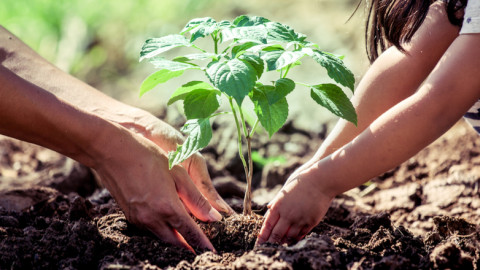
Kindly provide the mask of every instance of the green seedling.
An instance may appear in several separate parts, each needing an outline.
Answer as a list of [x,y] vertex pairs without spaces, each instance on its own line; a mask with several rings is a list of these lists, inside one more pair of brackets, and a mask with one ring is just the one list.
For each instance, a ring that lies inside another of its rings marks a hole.
[[[211,18],[197,18],[190,21],[180,33],[146,40],[140,54],[140,61],[147,60],[159,70],[145,79],[140,88],[141,96],[159,84],[164,83],[190,70],[205,75],[206,81],[191,81],[176,89],[168,101],[168,105],[178,101],[183,101],[184,111],[187,120],[181,131],[188,135],[184,143],[168,154],[170,168],[182,162],[198,151],[207,146],[212,137],[211,118],[232,114],[238,132],[238,151],[244,167],[247,183],[244,204],[244,215],[251,215],[251,185],[253,170],[251,139],[260,124],[268,133],[270,137],[285,124],[288,114],[288,105],[286,97],[298,85],[309,88],[311,98],[334,114],[356,124],[357,118],[355,110],[347,96],[339,85],[354,91],[354,77],[351,71],[345,66],[341,57],[320,50],[318,45],[307,40],[306,36],[297,32],[289,26],[260,17],[242,15],[231,21],[222,21],[218,22]],[[307,57],[312,59],[326,70],[329,77],[337,83],[309,84],[297,82],[287,76],[291,69],[301,65],[300,60]],[[164,53],[178,47],[186,47],[196,52],[167,59]],[[256,119],[252,122],[246,120],[243,104],[247,98],[252,102]],[[212,50],[205,49],[195,43],[202,38],[212,39]],[[265,82],[260,79],[267,72],[278,72],[278,80]],[[227,112],[220,111],[222,100],[226,102],[231,111]],[[249,158],[245,159],[242,148],[245,141]]]

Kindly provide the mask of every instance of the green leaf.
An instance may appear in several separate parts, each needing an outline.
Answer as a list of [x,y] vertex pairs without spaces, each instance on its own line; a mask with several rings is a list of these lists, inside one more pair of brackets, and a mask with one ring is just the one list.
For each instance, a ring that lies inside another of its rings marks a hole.
[[232,47],[231,53],[232,51],[232,58],[234,58],[244,53],[249,49],[255,46],[259,45],[259,43],[258,42],[254,42],[250,41],[252,42],[248,42]]
[[268,42],[286,42],[284,43],[292,42],[296,42],[299,44],[305,44],[309,43],[305,41],[306,37],[304,34],[298,33],[293,30],[290,26],[281,23],[275,22],[270,22],[265,24],[266,27],[268,31],[268,36],[267,38]]
[[257,76],[258,80],[262,75],[264,71],[264,61],[258,56],[250,53],[247,53],[243,54],[238,58],[245,61],[252,65],[256,71]]
[[262,52],[262,58],[267,64],[267,71],[279,70],[291,64],[295,63],[303,57],[305,53],[301,51],[295,51],[275,50],[270,51]]
[[216,60],[218,57],[218,55],[213,53],[198,53],[194,54],[190,54],[176,57],[172,60],[175,61],[187,63],[191,61],[198,60],[205,60],[212,59]]
[[226,61],[210,63],[207,68],[206,73],[213,85],[221,91],[234,98],[240,106],[243,100],[254,86],[257,78],[257,70],[250,64],[248,62],[237,59],[232,59]]
[[312,86],[311,92],[311,96],[317,103],[326,108],[334,114],[357,125],[357,116],[354,108],[348,97],[345,94],[340,87],[334,84],[320,84]]
[[285,123],[287,119],[288,115],[288,104],[286,98],[282,98],[273,104],[269,104],[267,94],[264,88],[255,88],[249,95],[254,105],[254,110],[262,125],[269,134],[270,137],[282,127]]
[[268,22],[270,22],[270,20],[266,19],[267,18],[257,16],[253,16],[241,15],[234,19],[233,24],[233,25],[237,27],[252,26],[263,25]]
[[184,34],[188,32],[192,35],[191,36],[190,42],[194,42],[196,39],[205,37],[211,34],[218,29],[218,25],[216,21],[212,18],[208,17],[204,18],[198,18],[194,19],[187,23],[187,24],[181,32],[181,34]]
[[181,163],[200,150],[208,145],[212,137],[212,129],[208,118],[201,119],[196,119],[188,120],[182,128],[181,131],[189,135],[185,141],[182,145],[178,145],[176,151],[168,152],[169,166],[170,170],[174,166]]
[[285,78],[281,78],[275,82],[274,86],[270,85],[264,85],[260,83],[256,83],[255,89],[264,93],[267,99],[269,105],[272,105],[284,98],[295,89],[295,83],[291,79]]
[[142,48],[140,55],[140,60],[151,58],[156,56],[171,49],[178,47],[189,47],[193,45],[183,36],[181,35],[169,35],[159,38],[154,38],[146,40]]
[[327,69],[327,75],[338,83],[349,88],[353,93],[354,89],[355,79],[353,73],[346,67],[341,59],[329,53],[324,52],[317,50],[312,50],[311,57],[322,66]]
[[218,96],[222,93],[218,90],[202,89],[196,89],[186,94],[184,102],[184,111],[187,119],[207,118],[218,109],[220,105],[218,100]]
[[176,89],[172,95],[171,96],[168,102],[168,106],[179,100],[183,100],[191,91],[199,89],[214,90],[215,88],[209,84],[205,82],[199,81],[192,81],[187,83]]
[[197,65],[189,63],[185,63],[183,62],[166,60],[166,59],[159,57],[156,57],[149,59],[149,62],[153,64],[156,68],[160,69],[164,69],[172,71],[177,71],[191,69],[201,69]]
[[228,41],[234,39],[239,41],[237,42],[247,42],[251,41],[263,43],[267,43],[267,29],[262,25],[255,26],[248,26],[232,28],[224,29],[222,32],[222,42]]
[[145,79],[142,83],[140,89],[140,96],[144,95],[144,94],[152,89],[159,84],[164,83],[173,78],[182,75],[184,71],[183,70],[175,71],[171,71],[166,69],[162,69],[152,74]]
[[295,83],[293,80],[286,78],[281,78],[275,82],[275,93],[274,95],[270,95],[268,96],[269,104],[273,104],[275,103],[282,98],[285,97],[295,89]]

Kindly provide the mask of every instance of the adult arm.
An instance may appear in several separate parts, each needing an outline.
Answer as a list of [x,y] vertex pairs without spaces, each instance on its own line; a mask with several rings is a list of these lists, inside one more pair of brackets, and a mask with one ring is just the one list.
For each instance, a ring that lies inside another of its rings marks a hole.
[[[117,201],[129,220],[150,230],[165,241],[189,247],[185,240],[195,247],[214,249],[212,245],[187,213],[186,208],[199,218],[206,221],[218,220],[222,216],[208,203],[207,198],[219,209],[227,212],[232,211],[221,199],[212,187],[203,158],[197,156],[184,163],[185,167],[178,166],[169,171],[165,151],[171,149],[177,142],[181,142],[181,137],[174,129],[144,111],[136,109],[114,100],[58,69],[39,56],[5,29],[0,27],[0,133],[47,147],[66,155],[94,169]],[[204,192],[202,196],[195,184]]]

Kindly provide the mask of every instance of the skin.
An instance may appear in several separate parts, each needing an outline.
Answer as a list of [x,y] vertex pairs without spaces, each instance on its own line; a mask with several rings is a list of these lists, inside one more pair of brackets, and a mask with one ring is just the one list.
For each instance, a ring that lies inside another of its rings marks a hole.
[[458,121],[480,97],[480,34],[458,35],[459,28],[451,25],[448,20],[442,3],[436,2],[431,7],[426,19],[409,44],[405,44],[405,54],[394,47],[385,51],[371,66],[360,83],[352,100],[359,116],[358,127],[341,119],[313,158],[298,169],[291,175],[281,190],[270,203],[266,217],[256,244],[269,243],[292,243],[301,239],[323,218],[334,197],[383,173],[405,161],[439,137]]
[[219,221],[222,217],[219,211],[232,215],[233,210],[226,204],[213,187],[203,157],[197,154],[171,170],[168,169],[167,153],[183,142],[181,134],[169,125],[143,110],[129,106],[111,98],[57,68],[41,57],[4,28],[0,26],[0,133],[9,136],[47,147],[74,159],[92,168],[123,210],[128,220],[152,232],[163,240],[193,250],[193,248],[214,250],[212,245],[190,216],[189,212],[204,221]]

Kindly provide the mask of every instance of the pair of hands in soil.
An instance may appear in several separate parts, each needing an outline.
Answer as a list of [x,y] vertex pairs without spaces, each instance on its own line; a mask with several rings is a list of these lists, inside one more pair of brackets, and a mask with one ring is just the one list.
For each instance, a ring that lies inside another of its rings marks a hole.
[[204,158],[199,154],[194,155],[180,165],[175,166],[169,171],[166,153],[171,150],[175,149],[177,143],[181,143],[181,136],[174,128],[150,114],[141,110],[136,110],[136,115],[141,115],[139,120],[132,125],[132,121],[117,121],[119,125],[114,140],[121,142],[109,158],[100,162],[98,166],[93,169],[116,200],[130,221],[141,227],[150,231],[162,240],[179,246],[183,246],[193,251],[193,248],[215,250],[208,239],[190,216],[189,212],[203,221],[218,221],[223,218],[219,211],[229,215],[235,213],[218,194],[212,184]]
[[[214,250],[213,246],[189,215],[189,212],[203,221],[219,221],[222,217],[219,211],[229,215],[235,213],[223,200],[212,185],[204,158],[200,154],[196,154],[183,163],[169,170],[166,152],[175,148],[177,143],[181,143],[181,136],[173,127],[144,111],[138,109],[134,115],[141,115],[134,125],[131,121],[115,121],[120,124],[119,131],[115,136],[116,140],[121,141],[121,146],[116,149],[116,153],[102,163],[95,170],[121,207],[130,221],[152,232],[162,240],[190,249],[194,248]],[[334,195],[318,194],[318,183],[308,172],[308,167],[304,166],[293,173],[281,190],[270,204],[257,243],[293,243],[304,237],[320,220],[325,214]]]

